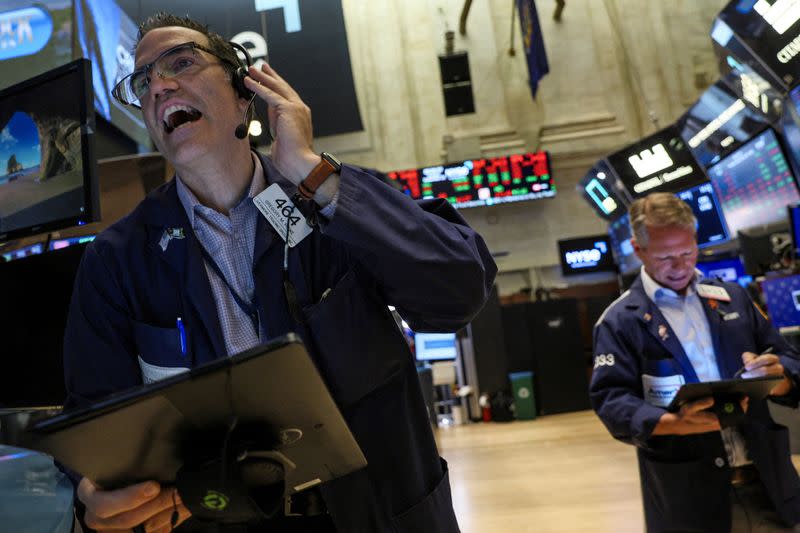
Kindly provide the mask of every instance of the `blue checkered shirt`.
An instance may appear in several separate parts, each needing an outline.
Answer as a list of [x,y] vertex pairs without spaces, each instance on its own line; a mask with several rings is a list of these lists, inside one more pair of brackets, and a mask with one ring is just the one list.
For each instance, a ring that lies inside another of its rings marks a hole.
[[[260,160],[255,154],[251,154],[254,162],[254,172],[249,190],[227,216],[203,205],[181,179],[176,175],[177,194],[187,214],[196,237],[209,256],[214,259],[232,289],[246,302],[254,302],[255,288],[253,265],[256,230],[259,212],[252,199],[266,189],[266,177]],[[256,329],[247,312],[236,303],[225,280],[221,279],[215,270],[206,260],[205,265],[217,311],[228,356],[233,355],[253,347],[266,340],[266,330],[262,321]],[[330,202],[318,212],[324,219],[330,220],[334,215],[338,198],[338,189]]]
[[[232,289],[246,302],[253,302],[255,293],[253,263],[256,229],[259,213],[252,199],[266,188],[266,184],[260,159],[253,155],[255,169],[249,190],[227,216],[203,205],[180,178],[176,176],[177,194],[187,214],[196,237],[209,256],[214,259]],[[230,356],[258,345],[265,336],[264,324],[259,324],[258,332],[249,316],[234,300],[226,283],[205,260],[205,266],[218,314],[227,352]]]

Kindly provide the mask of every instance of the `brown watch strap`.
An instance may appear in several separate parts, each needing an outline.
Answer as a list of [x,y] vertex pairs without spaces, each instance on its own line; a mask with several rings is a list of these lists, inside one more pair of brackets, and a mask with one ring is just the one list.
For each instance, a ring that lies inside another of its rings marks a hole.
[[338,170],[333,164],[323,157],[320,162],[312,170],[309,174],[298,186],[298,192],[306,199],[311,200],[319,186],[332,174]]

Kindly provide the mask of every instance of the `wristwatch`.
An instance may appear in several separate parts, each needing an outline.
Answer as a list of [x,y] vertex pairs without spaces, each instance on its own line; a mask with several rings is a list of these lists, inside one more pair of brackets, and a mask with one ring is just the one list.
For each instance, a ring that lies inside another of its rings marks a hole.
[[326,152],[321,152],[321,162],[315,166],[309,174],[298,186],[298,191],[303,198],[311,200],[319,186],[332,174],[341,172],[341,164],[339,160],[331,154]]

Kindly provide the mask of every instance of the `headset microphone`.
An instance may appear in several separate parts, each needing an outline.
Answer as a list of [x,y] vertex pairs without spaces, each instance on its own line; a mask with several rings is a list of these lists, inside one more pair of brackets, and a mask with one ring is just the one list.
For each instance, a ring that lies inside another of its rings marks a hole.
[[249,101],[248,105],[244,112],[242,122],[236,127],[235,132],[235,136],[239,139],[244,139],[247,135],[249,128],[247,122],[247,115],[254,102],[256,96],[257,95],[253,94]]

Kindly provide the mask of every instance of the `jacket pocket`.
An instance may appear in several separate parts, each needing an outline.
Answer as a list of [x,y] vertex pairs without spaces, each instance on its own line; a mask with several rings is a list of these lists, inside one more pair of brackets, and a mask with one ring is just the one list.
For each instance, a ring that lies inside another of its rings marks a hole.
[[[316,304],[303,309],[319,358],[316,362],[325,377],[332,394],[341,407],[353,405],[368,394],[385,384],[410,364],[412,356],[386,306],[370,278],[365,275],[358,275],[355,268],[350,270],[324,298]],[[341,332],[354,332],[343,336]]]
[[446,462],[441,458],[443,477],[434,490],[422,500],[406,511],[394,517],[392,521],[392,532],[397,533],[417,533],[423,531],[434,531],[438,533],[459,533],[459,529],[453,508],[449,479],[449,473]]
[[685,462],[663,462],[643,457],[641,465],[642,487],[648,531],[716,531],[722,521],[720,512],[729,514],[730,505],[729,492],[730,483],[727,469],[718,467],[712,458],[706,458]]
[[133,328],[134,338],[138,352],[138,361],[142,375],[143,383],[147,384],[188,371],[190,362],[187,357],[183,355],[181,348],[180,331],[176,328],[162,328],[141,322],[133,321]]

